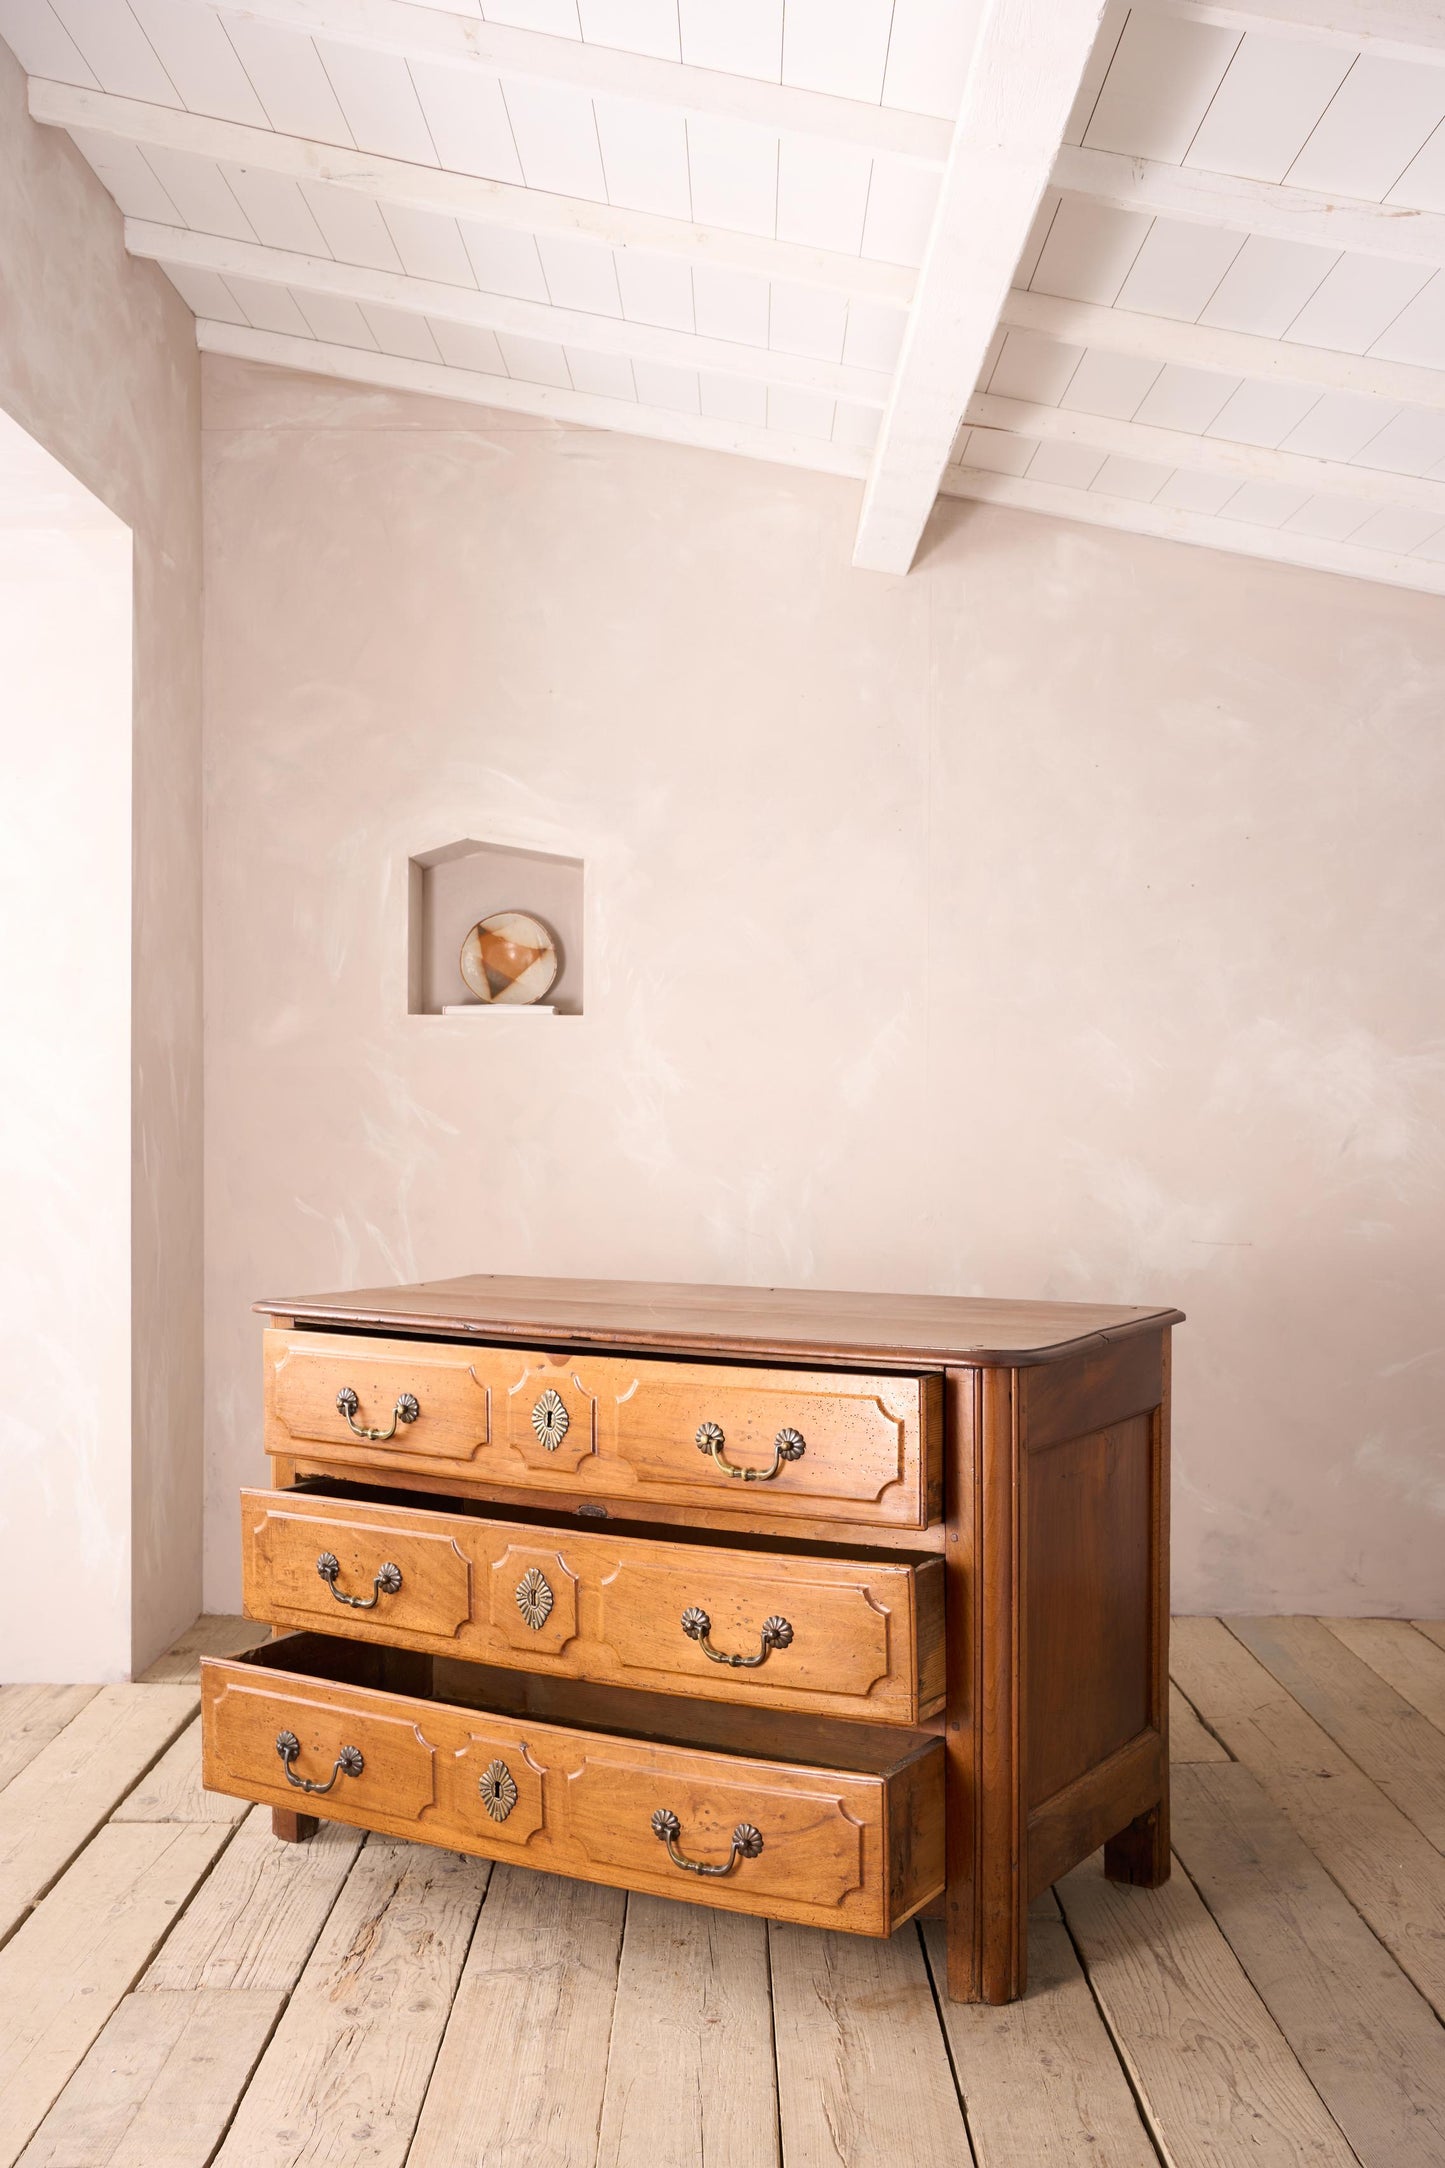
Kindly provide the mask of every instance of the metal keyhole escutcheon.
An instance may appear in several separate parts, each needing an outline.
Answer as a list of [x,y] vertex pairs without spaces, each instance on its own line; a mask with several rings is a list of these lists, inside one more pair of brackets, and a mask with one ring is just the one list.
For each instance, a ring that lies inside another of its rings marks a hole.
[[534,1405],[531,1414],[532,1425],[539,1441],[545,1450],[555,1452],[561,1444],[570,1426],[570,1419],[565,1405],[555,1388],[548,1388]]

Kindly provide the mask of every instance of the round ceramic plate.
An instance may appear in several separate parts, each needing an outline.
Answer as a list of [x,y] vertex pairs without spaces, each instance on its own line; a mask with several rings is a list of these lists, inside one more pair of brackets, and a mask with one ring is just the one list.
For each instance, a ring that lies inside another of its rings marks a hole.
[[538,919],[520,911],[504,911],[489,916],[472,927],[463,944],[460,959],[460,973],[468,988],[486,1003],[526,1005],[541,1001],[558,978],[559,960],[554,938]]

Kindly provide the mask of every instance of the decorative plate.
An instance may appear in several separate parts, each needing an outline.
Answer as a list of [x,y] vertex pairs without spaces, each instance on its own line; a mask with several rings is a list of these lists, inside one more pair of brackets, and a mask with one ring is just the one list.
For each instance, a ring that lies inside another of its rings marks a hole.
[[554,938],[541,921],[521,911],[504,911],[489,916],[472,927],[462,946],[459,971],[468,988],[486,1003],[528,1005],[540,1001],[554,985],[560,966]]

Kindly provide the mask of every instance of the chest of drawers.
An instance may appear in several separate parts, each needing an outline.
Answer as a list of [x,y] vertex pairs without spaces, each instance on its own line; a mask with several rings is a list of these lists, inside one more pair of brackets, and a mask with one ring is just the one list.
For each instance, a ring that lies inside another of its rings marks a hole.
[[304,1839],[320,1815],[482,1856],[807,1924],[885,1936],[916,1913],[944,1910],[951,1996],[1002,2003],[1023,1992],[1028,1899],[1102,1843],[1112,1877],[1151,1885],[1167,1875],[1168,1356],[1175,1310],[481,1277],[264,1304],[265,1435],[273,1486],[240,1497],[245,1606],[277,1634],[249,1657],[203,1664],[204,1775],[210,1787],[270,1805],[279,1836]]

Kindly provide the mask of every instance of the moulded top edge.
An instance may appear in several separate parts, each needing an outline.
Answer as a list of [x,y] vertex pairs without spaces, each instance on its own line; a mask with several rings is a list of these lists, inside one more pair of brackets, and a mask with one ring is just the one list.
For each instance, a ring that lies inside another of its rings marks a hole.
[[1056,1361],[1144,1330],[1160,1330],[1184,1320],[1177,1308],[966,1297],[884,1294],[530,1277],[471,1275],[449,1280],[259,1301],[255,1311],[311,1323],[419,1332],[441,1337],[580,1343],[672,1353],[877,1363],[884,1367],[1025,1366]]

